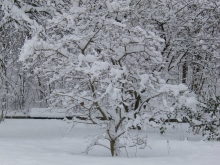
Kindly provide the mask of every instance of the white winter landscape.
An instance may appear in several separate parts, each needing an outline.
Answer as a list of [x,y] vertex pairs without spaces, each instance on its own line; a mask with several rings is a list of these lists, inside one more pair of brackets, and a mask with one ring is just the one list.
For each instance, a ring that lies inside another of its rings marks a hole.
[[220,165],[220,0],[0,0],[0,165],[168,165]]
[[[191,133],[187,133],[187,124],[179,123],[180,124],[171,123],[165,134],[161,135],[157,129],[150,128],[145,132],[140,132],[140,134],[147,134],[147,147],[144,149],[139,149],[135,147],[126,151],[122,149],[120,157],[111,157],[109,150],[97,146],[87,154],[81,153],[86,149],[88,138],[91,136],[101,133],[103,131],[95,127],[79,124],[73,127],[71,131],[72,124],[69,124],[65,121],[59,120],[7,119],[0,126],[0,165],[114,165],[178,165],[217,165],[220,161],[220,143],[212,141],[202,141],[203,137],[198,135],[194,135]],[[137,130],[132,131],[137,133]]]

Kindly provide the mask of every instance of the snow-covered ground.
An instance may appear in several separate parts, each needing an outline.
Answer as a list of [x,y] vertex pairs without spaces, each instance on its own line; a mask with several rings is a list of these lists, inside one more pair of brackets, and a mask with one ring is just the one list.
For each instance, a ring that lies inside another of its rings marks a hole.
[[[178,124],[175,129],[169,128],[164,135],[160,135],[157,130],[151,129],[147,130],[148,142],[149,147],[143,150],[140,150],[135,148],[128,150],[129,158],[127,158],[126,152],[122,148],[122,156],[112,158],[109,151],[107,149],[100,147],[96,147],[87,155],[82,153],[86,147],[86,142],[88,135],[94,135],[103,131],[93,126],[77,125],[70,131],[69,131],[72,125],[60,120],[44,120],[22,119],[7,119],[2,123],[0,125],[0,165],[143,165],[212,165],[210,164],[217,165],[220,163],[220,142],[213,142],[203,141],[201,136],[195,136],[186,132],[187,124]],[[189,140],[183,140],[187,138]]]

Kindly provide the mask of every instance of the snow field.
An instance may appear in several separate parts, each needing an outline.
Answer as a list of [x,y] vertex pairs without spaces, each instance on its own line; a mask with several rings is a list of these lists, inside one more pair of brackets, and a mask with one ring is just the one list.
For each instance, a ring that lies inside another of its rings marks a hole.
[[[195,136],[186,132],[187,128],[187,124],[177,124],[174,130],[171,125],[164,135],[160,135],[158,130],[151,128],[145,132],[141,132],[142,135],[147,134],[149,147],[143,150],[133,148],[127,149],[129,157],[127,159],[127,154],[124,149],[121,150],[122,154],[118,157],[111,158],[110,151],[102,147],[97,146],[87,155],[82,153],[85,149],[87,144],[86,141],[88,136],[103,132],[98,128],[93,126],[89,126],[78,124],[70,131],[69,131],[72,125],[60,120],[44,120],[22,119],[6,119],[5,122],[0,124],[0,165],[79,165],[135,165],[133,164],[142,165],[204,165],[219,164],[220,160],[220,142],[201,141],[202,137],[198,135]],[[190,140],[183,140],[186,138]],[[135,134],[136,130],[133,131]]]

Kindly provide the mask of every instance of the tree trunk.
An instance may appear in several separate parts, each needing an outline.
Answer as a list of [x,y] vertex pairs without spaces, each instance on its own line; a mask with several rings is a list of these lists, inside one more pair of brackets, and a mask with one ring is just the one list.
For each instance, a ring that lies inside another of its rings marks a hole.
[[188,67],[186,62],[185,61],[182,67],[182,83],[187,83],[187,77]]
[[115,140],[110,140],[110,148],[112,157],[115,156]]

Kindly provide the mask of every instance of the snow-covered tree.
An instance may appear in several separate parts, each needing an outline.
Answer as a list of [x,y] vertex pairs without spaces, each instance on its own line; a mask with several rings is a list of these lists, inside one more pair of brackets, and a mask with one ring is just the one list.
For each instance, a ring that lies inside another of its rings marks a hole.
[[219,61],[219,42],[220,34],[218,29],[219,21],[219,16],[220,6],[219,1],[207,1],[209,0],[200,1],[182,0],[184,1],[173,0],[171,1],[141,1],[139,5],[146,11],[141,13],[146,16],[146,20],[158,30],[158,35],[162,37],[165,41],[165,44],[162,53],[163,57],[166,58],[166,65],[161,67],[161,71],[166,75],[165,80],[171,83],[185,83],[190,89],[198,94],[203,94],[204,91],[217,94],[216,87],[218,88],[218,81],[219,77],[216,72],[217,68],[216,62]]
[[[172,113],[174,109],[179,107],[184,104],[188,106],[194,107],[196,102],[196,98],[188,93],[186,88],[183,84],[177,85],[172,85],[168,84],[161,78],[161,74],[156,70],[162,65],[164,65],[164,59],[161,53],[165,41],[156,35],[151,25],[145,24],[142,26],[134,22],[134,17],[138,17],[142,23],[145,18],[141,17],[136,11],[139,2],[123,1],[85,1],[73,1],[69,9],[55,15],[53,19],[49,20],[46,24],[46,28],[37,34],[31,40],[26,40],[21,52],[20,60],[23,61],[24,68],[39,76],[50,84],[55,84],[50,98],[51,106],[65,107],[73,117],[73,122],[82,122],[88,124],[95,124],[104,130],[103,134],[98,135],[93,138],[86,151],[89,151],[95,145],[100,145],[110,149],[112,157],[120,154],[120,148],[139,146],[144,149],[146,145],[146,137],[135,137],[130,134],[131,129],[137,127],[144,130],[148,125],[159,127],[156,123],[167,118],[167,114]],[[106,146],[99,141],[104,139],[109,141],[110,145]],[[119,139],[124,138],[123,144]]]
[[[179,80],[186,84],[189,88],[191,90],[198,94],[202,103],[198,106],[196,111],[186,108],[185,114],[183,114],[189,121],[192,129],[196,133],[202,132],[208,139],[217,139],[219,136],[219,111],[218,107],[219,83],[219,67],[218,63],[220,58],[219,51],[220,34],[218,29],[219,21],[220,4],[219,1],[169,1],[171,2],[156,7],[161,13],[156,11],[154,15],[155,20],[159,26],[166,44],[163,54],[167,56],[167,61],[169,64],[163,69],[169,74],[168,79],[172,79],[175,75],[180,77],[173,78],[171,81],[175,82]],[[166,19],[164,21],[164,15],[166,15]]]
[[204,135],[204,140],[219,140],[220,138],[220,105],[219,100],[220,102],[220,98],[218,95],[215,99],[212,95],[208,99],[206,98],[200,101],[200,103],[197,109],[198,110],[192,111],[191,109],[187,108],[185,108],[187,114],[186,117],[188,119],[190,126],[190,130],[191,130],[196,134],[202,133],[203,137]]
[[21,63],[18,60],[20,50],[23,45],[26,38],[31,38],[32,35],[41,30],[41,27],[48,18],[52,18],[55,11],[59,10],[62,3],[62,1],[51,3],[45,1],[31,0],[33,1],[26,0],[22,1],[6,0],[0,0],[0,57],[1,65],[0,69],[1,71],[0,77],[1,81],[0,86],[1,91],[0,100],[1,108],[2,110],[13,109],[19,109],[23,110],[29,107],[34,106],[46,105],[46,102],[36,103],[45,98],[47,89],[43,84],[45,83],[37,77],[31,77],[24,73]]

